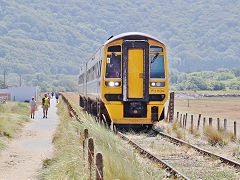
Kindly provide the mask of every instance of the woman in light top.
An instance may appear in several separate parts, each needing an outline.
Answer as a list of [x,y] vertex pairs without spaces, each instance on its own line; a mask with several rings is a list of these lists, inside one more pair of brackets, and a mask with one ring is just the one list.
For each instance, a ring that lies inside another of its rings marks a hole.
[[31,99],[30,104],[31,114],[31,118],[35,119],[34,118],[35,114],[36,107],[37,109],[36,102],[34,99],[34,97],[32,97],[32,101]]

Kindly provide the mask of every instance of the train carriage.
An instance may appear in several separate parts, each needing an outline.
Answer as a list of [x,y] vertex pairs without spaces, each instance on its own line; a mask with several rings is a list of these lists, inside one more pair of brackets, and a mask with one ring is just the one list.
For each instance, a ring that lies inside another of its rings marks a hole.
[[164,105],[168,98],[168,79],[166,49],[165,45],[154,37],[143,33],[132,32],[130,33],[124,33],[111,38],[100,47],[97,52],[93,55],[89,61],[81,65],[79,77],[79,86],[80,106],[89,112],[97,116],[105,121],[109,124],[122,125],[153,125],[164,118]]

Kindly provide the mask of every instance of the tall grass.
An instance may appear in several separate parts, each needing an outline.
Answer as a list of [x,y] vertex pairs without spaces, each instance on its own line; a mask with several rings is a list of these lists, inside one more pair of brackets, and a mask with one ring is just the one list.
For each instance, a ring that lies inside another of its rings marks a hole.
[[16,134],[21,128],[24,122],[27,122],[29,119],[29,107],[27,103],[7,102],[9,103],[4,104],[0,104],[0,149],[3,149],[8,139],[13,138]]
[[[84,124],[82,124],[69,117],[68,113],[64,104],[61,102],[58,106],[58,110],[60,117],[60,122],[54,137],[53,140],[55,147],[55,156],[51,159],[46,159],[44,162],[44,166],[40,173],[40,179],[88,179],[88,171],[87,158],[83,159],[82,140],[81,136],[77,134],[77,131],[83,132],[84,128],[87,128],[89,132],[89,136],[94,138],[95,146],[95,154],[100,151],[103,155],[104,169],[104,179],[162,179],[166,174],[164,170],[160,169],[153,163],[139,156],[131,146],[117,136],[111,131],[107,129],[103,126],[95,122],[94,118],[83,112],[78,110],[80,117]],[[80,109],[76,104],[74,109]]]

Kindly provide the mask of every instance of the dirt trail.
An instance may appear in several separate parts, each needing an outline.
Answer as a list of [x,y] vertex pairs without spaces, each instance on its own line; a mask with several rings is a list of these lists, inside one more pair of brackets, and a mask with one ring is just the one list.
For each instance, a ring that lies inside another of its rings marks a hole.
[[57,121],[58,117],[56,113],[57,109],[56,106],[55,99],[51,99],[51,106],[48,113],[48,119],[42,119],[42,108],[39,107],[35,115],[35,119],[26,125],[18,137],[9,143],[8,148],[0,153],[0,180],[22,180],[37,179],[36,176],[38,171],[42,166],[42,160],[51,157],[53,152],[53,147],[51,143],[52,137],[57,125]]

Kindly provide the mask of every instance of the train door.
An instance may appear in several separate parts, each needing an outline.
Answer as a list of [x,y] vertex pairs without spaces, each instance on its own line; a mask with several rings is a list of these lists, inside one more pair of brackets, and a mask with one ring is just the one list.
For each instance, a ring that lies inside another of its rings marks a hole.
[[123,43],[123,101],[143,101],[148,102],[149,98],[149,90],[148,86],[149,82],[149,45],[147,41],[131,40],[125,40]]
[[128,87],[127,94],[127,98],[143,98],[143,53],[143,49],[128,49],[128,68],[127,77]]

